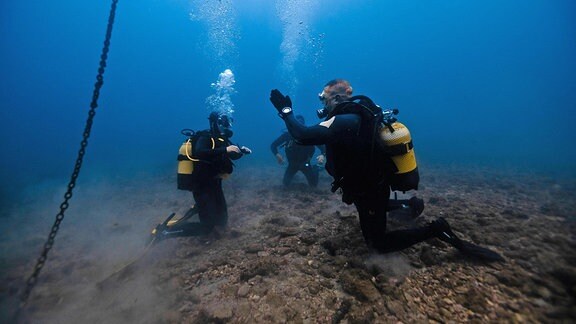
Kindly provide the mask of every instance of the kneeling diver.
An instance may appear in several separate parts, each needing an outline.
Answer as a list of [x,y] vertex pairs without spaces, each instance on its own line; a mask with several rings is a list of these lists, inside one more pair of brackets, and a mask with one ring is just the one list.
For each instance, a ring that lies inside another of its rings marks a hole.
[[338,79],[327,82],[319,98],[324,104],[324,110],[328,112],[326,119],[317,125],[307,127],[296,119],[292,110],[292,103],[289,96],[284,96],[277,88],[271,91],[270,100],[292,136],[300,142],[309,145],[326,145],[326,170],[334,178],[333,191],[339,188],[342,190],[342,200],[348,204],[353,203],[358,211],[361,230],[367,245],[383,253],[405,249],[415,244],[435,237],[455,247],[464,254],[491,261],[504,260],[500,255],[492,251],[461,240],[454,234],[446,220],[440,218],[424,226],[400,230],[386,231],[391,181],[391,170],[396,170],[390,157],[384,154],[374,154],[373,145],[376,124],[364,119],[363,115],[358,113],[340,112],[339,105],[352,105],[360,96],[352,98],[352,88],[347,80]]
[[[170,215],[166,221],[156,227],[152,234],[154,238],[161,239],[169,237],[207,235],[215,230],[219,231],[227,225],[228,217],[226,200],[222,188],[222,180],[230,175],[233,171],[233,160],[239,159],[244,155],[252,152],[248,147],[233,144],[230,140],[233,134],[231,118],[224,114],[217,112],[212,112],[209,117],[210,129],[195,133],[195,139],[192,151],[187,153],[189,159],[195,161],[192,181],[188,181],[185,188],[179,188],[192,191],[195,202],[195,206],[190,209],[183,217],[176,221],[172,220],[174,214]],[[191,222],[187,220],[197,213],[199,217],[199,222]]]

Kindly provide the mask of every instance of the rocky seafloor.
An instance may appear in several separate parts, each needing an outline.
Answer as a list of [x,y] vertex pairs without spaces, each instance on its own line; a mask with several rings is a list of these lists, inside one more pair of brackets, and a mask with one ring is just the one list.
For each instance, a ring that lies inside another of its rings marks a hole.
[[[419,322],[573,322],[576,318],[576,180],[548,178],[527,173],[494,171],[484,169],[449,171],[429,167],[421,175],[421,188],[416,194],[426,202],[424,213],[414,220],[402,213],[391,213],[387,225],[391,229],[426,223],[440,216],[446,218],[460,237],[494,250],[505,256],[506,262],[487,263],[468,258],[441,241],[432,239],[397,253],[377,254],[367,248],[360,231],[355,208],[341,203],[339,195],[329,192],[330,178],[323,172],[318,189],[309,189],[299,175],[290,189],[281,187],[282,168],[240,168],[224,186],[230,218],[228,229],[215,235],[169,239],[155,244],[142,256],[148,231],[172,212],[183,215],[192,203],[191,194],[175,190],[173,177],[150,176],[131,181],[127,180],[87,183],[79,190],[30,299],[15,318],[17,299],[33,267],[51,225],[50,215],[56,213],[60,193],[29,198],[25,206],[7,211],[6,219],[19,218],[30,226],[0,239],[3,254],[0,288],[1,315],[4,321],[27,323],[362,323]],[[29,220],[34,214],[45,214],[45,220],[36,224]],[[138,261],[123,269],[124,264],[139,257]]]

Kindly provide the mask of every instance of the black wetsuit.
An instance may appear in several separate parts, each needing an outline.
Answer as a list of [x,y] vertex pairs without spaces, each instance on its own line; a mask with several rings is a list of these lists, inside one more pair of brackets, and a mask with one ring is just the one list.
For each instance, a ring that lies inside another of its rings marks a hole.
[[301,143],[309,145],[326,145],[326,170],[334,179],[333,189],[342,188],[342,200],[348,204],[354,203],[359,214],[359,219],[362,232],[367,244],[381,252],[387,252],[400,250],[435,236],[430,227],[424,227],[386,232],[387,215],[390,192],[390,183],[389,176],[392,170],[396,170],[392,160],[378,150],[372,150],[372,128],[362,122],[360,115],[354,114],[348,114],[336,115],[332,124],[328,127],[318,125],[307,127],[296,120],[293,114],[289,114],[284,119],[290,134]]
[[243,156],[239,153],[231,154],[226,152],[226,147],[232,145],[228,138],[214,136],[210,136],[209,131],[204,131],[195,144],[194,153],[194,157],[201,161],[196,163],[194,171],[196,175],[193,187],[193,194],[200,222],[185,222],[178,223],[169,230],[176,236],[190,236],[201,235],[210,233],[215,226],[226,226],[228,217],[226,200],[222,188],[222,176],[233,172],[233,164],[230,158],[237,159]]
[[[284,147],[286,156],[288,161],[288,165],[283,178],[283,183],[285,186],[289,186],[293,178],[298,171],[302,172],[305,176],[310,187],[317,187],[319,176],[319,172],[317,167],[311,165],[310,161],[314,154],[315,150],[313,146],[298,144],[288,132],[285,132],[276,139],[271,145],[271,150],[274,155],[278,154],[278,147]],[[323,146],[317,146],[320,151],[325,154]]]

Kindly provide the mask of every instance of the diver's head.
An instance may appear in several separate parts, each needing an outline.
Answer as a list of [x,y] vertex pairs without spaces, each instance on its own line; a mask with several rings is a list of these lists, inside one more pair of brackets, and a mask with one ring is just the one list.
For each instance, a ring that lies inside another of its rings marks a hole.
[[233,134],[232,127],[232,118],[224,114],[217,112],[213,112],[209,115],[210,129],[213,135],[218,136],[230,138]]
[[323,109],[326,115],[336,106],[340,103],[346,101],[351,97],[353,90],[350,84],[347,80],[341,79],[335,79],[330,81],[324,86],[323,91],[319,95],[319,100],[323,103],[324,107]]
[[301,123],[301,124],[305,124],[305,120],[303,116],[302,115],[298,115],[294,117],[296,118],[295,119]]

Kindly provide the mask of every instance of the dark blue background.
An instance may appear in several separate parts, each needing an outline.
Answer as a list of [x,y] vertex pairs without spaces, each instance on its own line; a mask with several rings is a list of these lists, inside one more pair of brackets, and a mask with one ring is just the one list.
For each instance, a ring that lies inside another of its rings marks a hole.
[[[406,1],[359,0],[353,1],[319,1],[302,23],[314,38],[321,36],[322,42],[301,46],[302,55],[294,67],[299,82],[292,96],[295,110],[305,115],[309,123],[316,122],[313,111],[320,107],[316,96],[326,81],[338,77],[350,80],[357,94],[367,94],[382,106],[400,108],[399,118],[409,126],[415,142],[417,156],[421,165],[436,163],[511,168],[573,177],[576,158],[575,132],[576,82],[576,4],[573,0],[485,1]],[[206,44],[208,24],[188,18],[196,3],[185,1],[140,0],[119,2],[105,79],[81,179],[152,172],[174,174],[176,153],[182,139],[181,128],[203,128],[207,127],[205,99],[213,93],[210,85],[226,67],[236,74],[235,115],[235,140],[254,149],[254,155],[238,163],[274,165],[268,146],[284,127],[267,99],[271,88],[291,89],[280,73],[283,26],[273,1],[234,1],[237,39],[229,57],[215,58]],[[108,1],[21,2],[11,0],[0,3],[1,50],[0,55],[0,146],[2,150],[0,176],[3,198],[43,181],[56,179],[65,183],[72,171],[90,103],[110,5]],[[321,54],[318,61],[311,60],[313,53]]]

